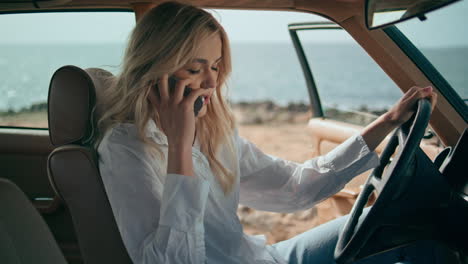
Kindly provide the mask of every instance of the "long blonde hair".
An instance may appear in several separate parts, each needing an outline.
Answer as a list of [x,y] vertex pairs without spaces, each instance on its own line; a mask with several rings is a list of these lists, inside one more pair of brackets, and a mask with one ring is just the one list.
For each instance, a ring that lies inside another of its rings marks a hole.
[[150,153],[157,153],[156,157],[164,159],[159,145],[146,136],[146,126],[150,118],[154,118],[156,125],[161,129],[158,113],[147,98],[152,84],[165,73],[174,73],[192,60],[198,47],[195,43],[199,43],[214,34],[218,34],[221,38],[222,44],[222,58],[219,64],[219,72],[216,89],[211,98],[211,103],[207,105],[207,114],[198,120],[196,129],[201,151],[207,158],[216,178],[226,195],[232,190],[236,177],[235,173],[225,168],[216,156],[221,145],[225,142],[235,159],[233,143],[229,139],[233,132],[235,124],[233,115],[223,96],[221,88],[224,86],[231,71],[231,60],[229,43],[226,32],[211,14],[199,8],[175,2],[165,2],[147,12],[138,22],[132,32],[125,53],[121,71],[111,83],[110,87],[104,91],[103,99],[106,110],[98,121],[98,128],[99,136],[95,143],[96,148],[107,130],[118,123],[127,122],[134,123],[137,127],[139,139],[150,147]]

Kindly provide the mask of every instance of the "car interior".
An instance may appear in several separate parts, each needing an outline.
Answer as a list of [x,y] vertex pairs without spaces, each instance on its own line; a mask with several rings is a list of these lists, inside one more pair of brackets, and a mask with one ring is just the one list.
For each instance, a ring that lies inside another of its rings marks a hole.
[[[447,246],[446,263],[468,263],[468,227],[468,183],[466,158],[468,154],[468,106],[464,103],[460,106],[461,98],[450,94],[437,78],[433,78],[408,52],[409,48],[402,47],[392,39],[399,34],[385,22],[380,26],[374,26],[368,12],[368,0],[321,0],[317,1],[297,0],[195,0],[186,2],[205,8],[220,9],[285,11],[313,13],[325,17],[347,32],[385,72],[403,93],[415,85],[431,85],[439,95],[437,104],[431,115],[428,101],[421,100],[416,115],[391,135],[377,148],[382,164],[372,171],[359,176],[335,197],[355,200],[355,205],[340,209],[352,213],[339,238],[335,253],[336,263],[347,263],[421,240],[436,240]],[[71,65],[62,65],[50,78],[47,107],[48,129],[41,129],[0,126],[0,263],[132,263],[120,236],[97,166],[97,154],[93,146],[96,133],[96,120],[104,110],[99,104],[101,94],[112,73],[100,68],[82,68]],[[136,22],[148,10],[165,1],[61,0],[38,0],[32,1],[0,0],[0,14],[83,11],[129,11],[134,13]],[[324,155],[363,127],[325,118],[316,111],[306,125],[314,143],[314,154]],[[441,146],[434,146],[421,141],[426,135],[428,125],[441,141]],[[314,92],[313,78],[307,79],[307,67],[301,63],[310,95]],[[290,33],[312,27],[312,25],[289,25]],[[360,217],[363,207],[373,203],[372,211],[364,219]],[[301,45],[296,42],[295,49],[301,59]],[[424,13],[413,15],[423,20]]]

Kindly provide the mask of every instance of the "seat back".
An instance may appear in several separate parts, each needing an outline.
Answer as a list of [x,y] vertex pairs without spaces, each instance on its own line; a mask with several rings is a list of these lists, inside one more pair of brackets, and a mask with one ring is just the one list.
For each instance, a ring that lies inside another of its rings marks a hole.
[[0,263],[5,264],[15,263],[22,264],[65,264],[66,261],[45,222],[38,212],[33,206],[24,193],[14,184],[10,180],[0,178]]
[[104,263],[123,264],[132,263],[124,246],[109,202],[99,172],[96,152],[91,145],[95,130],[95,121],[99,110],[96,106],[96,91],[98,96],[105,85],[105,79],[113,76],[109,72],[95,68],[85,70],[74,66],[64,66],[57,70],[52,77],[49,89],[48,104],[48,110],[50,139],[55,148],[48,157],[48,172],[50,181],[57,194],[64,202],[70,211],[84,262],[90,264],[100,264]]

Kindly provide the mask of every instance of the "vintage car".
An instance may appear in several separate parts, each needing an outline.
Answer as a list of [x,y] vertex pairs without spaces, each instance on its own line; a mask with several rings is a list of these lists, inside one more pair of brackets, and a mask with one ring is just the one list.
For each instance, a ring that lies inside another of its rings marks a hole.
[[[249,27],[248,10],[286,12],[298,15],[298,20],[283,25],[288,29],[298,59],[282,62],[282,67],[291,69],[301,77],[306,89],[289,88],[288,93],[305,95],[313,116],[305,122],[313,142],[312,156],[325,154],[360,129],[374,117],[366,113],[363,118],[340,113],[333,98],[325,79],[339,78],[352,68],[358,69],[363,62],[359,59],[344,61],[329,67],[315,66],[316,61],[335,52],[331,49],[318,52],[318,57],[310,52],[307,34],[320,31],[332,32],[339,31],[348,36],[369,61],[375,61],[375,67],[390,85],[386,85],[387,90],[371,89],[367,95],[385,97],[389,91],[400,94],[413,86],[433,86],[438,95],[438,102],[431,116],[429,102],[422,100],[414,117],[385,140],[377,149],[381,156],[381,165],[373,171],[357,177],[331,199],[335,216],[347,214],[355,203],[349,220],[341,232],[335,252],[337,263],[345,263],[421,240],[435,240],[446,247],[447,263],[468,263],[468,187],[467,183],[468,131],[468,83],[466,77],[468,46],[465,28],[468,10],[466,1],[403,1],[325,0],[317,1],[295,0],[190,0],[189,3],[205,8],[235,10],[242,21],[240,29]],[[120,236],[98,171],[95,151],[91,145],[96,117],[99,113],[99,90],[106,85],[102,78],[112,73],[96,68],[108,62],[103,52],[117,47],[106,45],[106,27],[122,28],[122,34],[114,36],[123,42],[134,24],[146,11],[164,1],[62,0],[0,0],[0,31],[2,35],[0,61],[2,76],[0,83],[0,207],[0,263],[131,263]],[[45,38],[41,35],[48,21],[60,25],[79,37],[69,40],[78,42],[82,35],[99,41],[100,50],[93,53],[83,48],[73,61],[67,61],[68,56],[79,49],[61,49],[59,45],[65,37],[60,33],[48,32]],[[21,87],[28,86],[28,98],[24,98],[23,105],[39,100],[39,94],[46,94],[48,101],[20,112],[11,99]],[[361,98],[368,99],[357,84],[348,84],[340,92],[349,95],[349,102],[359,108]],[[433,54],[427,47],[446,42],[449,48]],[[367,217],[359,217],[365,204],[373,204]],[[29,46],[7,41],[12,38],[34,43]],[[351,79],[358,80],[375,73],[371,70]],[[311,14],[322,17],[321,21],[304,20]],[[32,85],[39,75],[47,84]],[[373,85],[378,88],[384,81],[378,77]],[[253,27],[257,32],[268,31],[266,27]],[[347,51],[338,47],[335,55]],[[112,25],[105,23],[114,14]],[[119,64],[117,55],[110,64]],[[356,113],[366,112],[362,107]]]

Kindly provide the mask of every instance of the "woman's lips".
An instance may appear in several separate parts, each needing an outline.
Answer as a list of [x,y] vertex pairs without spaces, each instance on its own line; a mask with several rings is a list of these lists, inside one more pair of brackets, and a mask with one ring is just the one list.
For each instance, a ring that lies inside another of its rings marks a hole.
[[204,96],[203,98],[204,104],[208,104],[210,101],[210,97],[212,96]]

